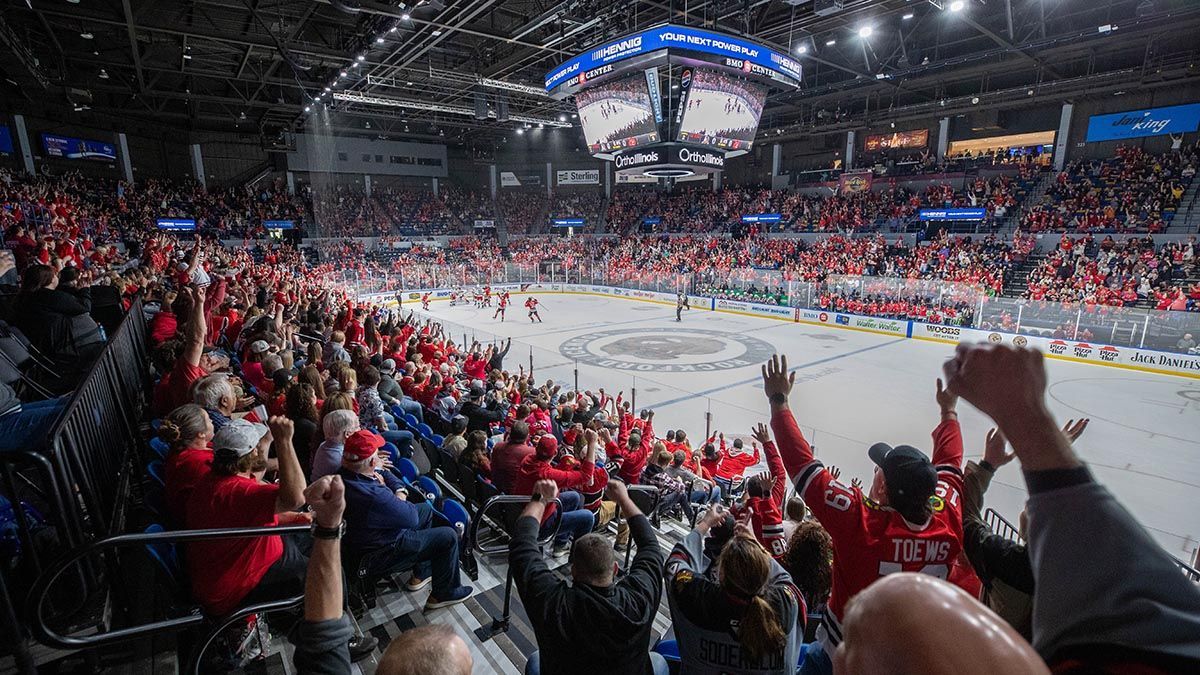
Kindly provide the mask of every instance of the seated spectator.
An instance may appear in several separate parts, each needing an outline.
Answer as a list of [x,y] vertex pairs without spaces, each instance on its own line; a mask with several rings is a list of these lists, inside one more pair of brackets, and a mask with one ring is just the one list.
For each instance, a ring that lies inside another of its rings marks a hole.
[[824,611],[830,595],[832,584],[833,541],[826,530],[816,520],[807,520],[800,523],[788,541],[788,549],[779,561],[789,573],[804,599],[809,613]]
[[457,459],[462,452],[467,446],[466,432],[467,430],[467,421],[465,417],[461,416],[457,416],[452,420],[450,431],[444,438],[441,449],[447,452]]
[[659,514],[668,513],[673,509],[679,509],[686,522],[691,523],[694,518],[694,512],[690,499],[690,491],[687,485],[680,480],[671,476],[667,471],[673,457],[672,453],[666,450],[663,442],[659,441],[654,444],[653,461],[648,464],[643,474],[643,481],[647,484],[655,486],[659,492],[659,500],[657,510]]
[[[305,500],[314,510],[314,540],[305,579],[304,619],[300,624],[294,659],[295,670],[302,675],[310,675],[351,672],[352,653],[347,642],[354,632],[344,608],[340,538],[346,505],[344,484],[338,474],[317,480],[304,491]],[[405,631],[392,640],[375,670],[376,675],[427,675],[435,672],[450,675],[470,675],[473,664],[470,650],[462,638],[446,625],[433,624]],[[376,643],[370,643],[371,651],[355,644],[359,654],[366,655],[372,652]]]
[[486,396],[487,393],[483,386],[473,384],[470,389],[468,399],[461,404],[459,413],[468,419],[468,431],[483,431],[490,434],[492,424],[502,421],[505,417],[505,411],[501,409],[495,398]]
[[682,671],[734,673],[791,672],[799,661],[806,616],[804,600],[789,575],[756,540],[747,518],[737,524],[732,538],[725,543],[715,563],[716,580],[704,575],[707,564],[703,550],[703,538],[713,526],[725,520],[726,511],[718,505],[710,509],[691,532],[672,550],[665,567],[666,584],[675,637],[678,642]]
[[345,487],[346,499],[344,546],[357,557],[383,550],[387,552],[379,560],[373,574],[386,575],[412,568],[412,574],[405,588],[416,592],[433,582],[433,589],[425,604],[426,611],[463,602],[473,590],[461,584],[459,572],[459,541],[461,533],[451,526],[432,527],[433,509],[429,502],[411,503],[404,485],[389,471],[382,470],[383,464],[378,452],[385,442],[382,437],[362,429],[346,438],[339,475]]
[[235,390],[229,379],[229,375],[224,373],[216,373],[203,376],[192,385],[192,394],[194,403],[201,406],[210,418],[214,431],[218,431],[231,420],[238,402]]
[[310,478],[314,481],[324,476],[336,473],[341,466],[345,442],[348,437],[360,430],[359,419],[351,410],[335,410],[325,414],[322,421],[323,441],[317,448],[312,458],[312,469]]
[[[740,438],[734,439],[732,446],[726,446],[724,435],[719,436],[720,443],[717,465],[713,475],[714,482],[721,487],[723,494],[730,495],[733,490],[733,485],[741,482],[746,470],[760,462],[761,458],[758,446],[754,444],[752,453],[744,450],[744,441]],[[713,443],[711,438],[708,443]]]
[[527,675],[544,672],[607,675],[611,673],[667,675],[669,669],[662,657],[649,651],[651,632],[663,591],[659,576],[665,558],[652,527],[627,494],[624,484],[610,480],[607,491],[628,520],[638,550],[624,576],[616,582],[617,564],[611,544],[600,534],[588,534],[576,540],[571,561],[572,584],[566,583],[547,567],[537,543],[541,524],[559,492],[554,480],[540,479],[531,488],[532,497],[517,523],[510,548],[509,561],[517,589],[536,636],[539,649],[529,656],[525,671]]
[[[532,494],[533,487],[540,480],[553,480],[561,491],[559,497],[562,508],[561,521],[554,544],[553,554],[557,556],[564,555],[570,550],[571,540],[577,540],[592,530],[595,520],[594,515],[584,508],[581,494],[573,490],[589,482],[594,465],[595,444],[591,445],[589,452],[578,467],[560,468],[553,466],[550,462],[557,457],[558,444],[553,436],[545,435],[539,441],[535,452],[522,461],[516,479],[513,494]],[[554,523],[551,519],[558,505],[548,503],[543,521],[543,530],[551,528]]]
[[214,451],[210,444],[214,437],[214,428],[208,416],[200,406],[193,404],[185,404],[171,412],[162,422],[157,433],[159,438],[168,444],[169,450],[164,463],[164,493],[167,511],[172,523],[178,526],[184,522],[186,505],[196,484],[208,474]]
[[525,458],[535,455],[535,449],[528,444],[529,427],[522,421],[516,421],[511,426],[506,440],[493,447],[491,461],[494,485],[507,494],[516,494],[516,488],[521,468]]
[[483,432],[475,431],[469,434],[467,438],[467,446],[458,457],[458,461],[462,467],[487,480],[491,480],[492,472],[490,460],[487,453],[487,437]]
[[293,444],[303,472],[308,475],[311,471],[312,454],[321,437],[319,425],[320,417],[317,408],[317,396],[311,384],[297,382],[286,389],[285,415],[294,422],[295,427]]
[[420,403],[406,396],[395,378],[396,368],[396,361],[389,358],[383,360],[379,368],[381,380],[378,389],[381,399],[389,406],[394,405],[399,406],[402,412],[413,415],[420,421],[424,421],[424,412]]
[[372,366],[365,366],[361,372],[361,381],[356,392],[356,400],[359,405],[360,427],[373,429],[388,442],[396,446],[400,457],[411,458],[413,453],[413,444],[415,437],[412,432],[399,430],[396,424],[390,420],[391,415],[387,413],[379,396],[377,388],[380,381],[379,370]]
[[47,265],[33,265],[25,270],[20,290],[13,308],[14,324],[22,330],[32,345],[54,362],[63,373],[64,381],[57,383],[56,389],[64,391],[72,386],[103,351],[104,337],[99,326],[90,315],[91,306],[90,297],[73,295],[58,287],[59,276],[55,269]]
[[810,519],[810,515],[808,509],[802,498],[798,495],[794,495],[788,499],[785,505],[784,514],[785,518],[782,524],[785,540],[789,542],[797,528],[804,522]]
[[[302,505],[305,482],[291,445],[293,424],[287,418],[273,417],[269,427],[240,420],[231,421],[214,438],[211,471],[195,485],[186,505],[184,524],[191,529],[275,526],[281,522],[279,516],[289,514]],[[186,559],[193,595],[210,615],[221,616],[242,605],[260,601],[281,599],[301,594],[307,560],[304,548],[296,538],[275,536],[244,539],[223,539],[188,543]],[[273,446],[279,462],[279,484],[263,483],[259,475],[266,468],[268,449]],[[286,520],[297,522],[303,519],[296,515]]]
[[956,586],[928,575],[902,572],[883,577],[853,598],[847,605],[844,622],[844,639],[834,657],[836,672],[869,675],[956,675],[962,673],[989,675],[1044,675],[1051,672],[1024,639],[999,617]]
[[674,478],[691,484],[690,502],[697,504],[714,504],[720,502],[721,494],[720,487],[713,482],[702,478],[686,466],[689,455],[688,451],[683,449],[677,449],[672,454],[671,462],[666,468],[667,473]]

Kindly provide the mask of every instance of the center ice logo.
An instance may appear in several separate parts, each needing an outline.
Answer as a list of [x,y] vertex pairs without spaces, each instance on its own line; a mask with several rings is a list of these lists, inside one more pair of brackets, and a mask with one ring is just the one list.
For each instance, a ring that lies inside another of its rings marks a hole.
[[570,338],[560,345],[560,353],[570,360],[612,369],[646,372],[705,372],[758,366],[774,353],[774,348],[764,341],[741,334],[699,329],[673,330],[669,332],[640,329],[623,329],[592,332]]

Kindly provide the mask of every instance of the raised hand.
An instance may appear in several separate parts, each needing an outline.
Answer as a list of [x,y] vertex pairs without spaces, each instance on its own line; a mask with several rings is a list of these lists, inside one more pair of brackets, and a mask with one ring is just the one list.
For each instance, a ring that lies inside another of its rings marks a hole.
[[1047,383],[1042,354],[1034,349],[1017,348],[999,344],[968,345],[959,344],[954,358],[947,361],[943,366],[947,391],[961,397],[998,422],[1002,430],[1010,422],[1015,423],[1032,417],[1049,418],[1049,413],[1045,406],[1044,397]]
[[787,357],[776,354],[772,356],[770,360],[762,366],[762,370],[764,393],[775,404],[780,396],[784,399],[782,403],[786,404],[786,399],[794,386],[795,378],[795,373],[788,373]]
[[1063,432],[1073,444],[1079,438],[1090,423],[1090,418],[1082,418],[1078,420],[1071,419],[1063,426]]
[[1006,441],[1003,434],[997,429],[993,428],[987,433],[985,444],[984,460],[997,469],[1011,462],[1016,457],[1015,453],[1006,453]]
[[547,479],[541,479],[536,482],[533,487],[533,494],[540,495],[542,503],[548,503],[553,501],[558,497],[559,491],[558,487],[555,481]]
[[771,442],[769,431],[765,424],[760,423],[752,429],[752,437],[764,446]]
[[290,442],[292,438],[294,430],[294,422],[290,419],[284,416],[271,416],[268,421],[268,427],[274,440],[281,442]]
[[944,387],[942,379],[938,378],[936,381],[936,391],[935,398],[943,415],[955,412],[958,398],[959,397]]
[[839,468],[835,465],[830,465],[827,469],[831,476],[836,480],[840,479],[841,472]]
[[330,528],[338,526],[341,522],[345,506],[344,487],[341,477],[336,474],[332,474],[321,478],[309,485],[304,491],[305,502],[313,508],[315,520],[321,527]]

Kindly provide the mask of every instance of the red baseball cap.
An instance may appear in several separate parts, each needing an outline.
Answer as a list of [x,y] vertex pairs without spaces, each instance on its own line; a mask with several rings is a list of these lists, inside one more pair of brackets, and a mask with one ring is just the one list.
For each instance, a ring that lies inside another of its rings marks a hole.
[[353,433],[346,439],[343,452],[344,456],[359,460],[367,459],[373,455],[385,444],[385,440],[376,433],[366,430],[361,430]]
[[538,459],[548,460],[553,458],[557,453],[558,446],[556,438],[548,434],[542,436],[537,445],[536,452]]

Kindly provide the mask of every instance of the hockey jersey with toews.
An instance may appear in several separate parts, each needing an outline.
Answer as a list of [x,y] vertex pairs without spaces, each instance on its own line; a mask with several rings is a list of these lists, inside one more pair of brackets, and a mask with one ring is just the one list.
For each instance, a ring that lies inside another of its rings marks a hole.
[[834,553],[831,597],[818,636],[829,654],[842,641],[841,621],[848,599],[884,575],[897,572],[919,572],[946,579],[962,548],[963,530],[961,513],[963,481],[961,468],[963,453],[961,431],[957,418],[944,421],[933,431],[934,450],[932,460],[938,479],[935,496],[931,497],[932,515],[926,524],[909,523],[901,514],[866,497],[858,490],[837,481],[813,455],[790,410],[773,410],[771,424],[788,475],[796,477],[797,491],[832,538]]
[[733,507],[732,512],[735,517],[740,517],[746,509],[751,509],[751,522],[757,539],[776,560],[780,559],[787,550],[787,541],[784,535],[782,506],[787,487],[787,477],[782,459],[774,443],[768,442],[764,447],[771,478],[771,485],[768,493],[764,495],[752,495],[747,487],[747,497],[744,502]]

